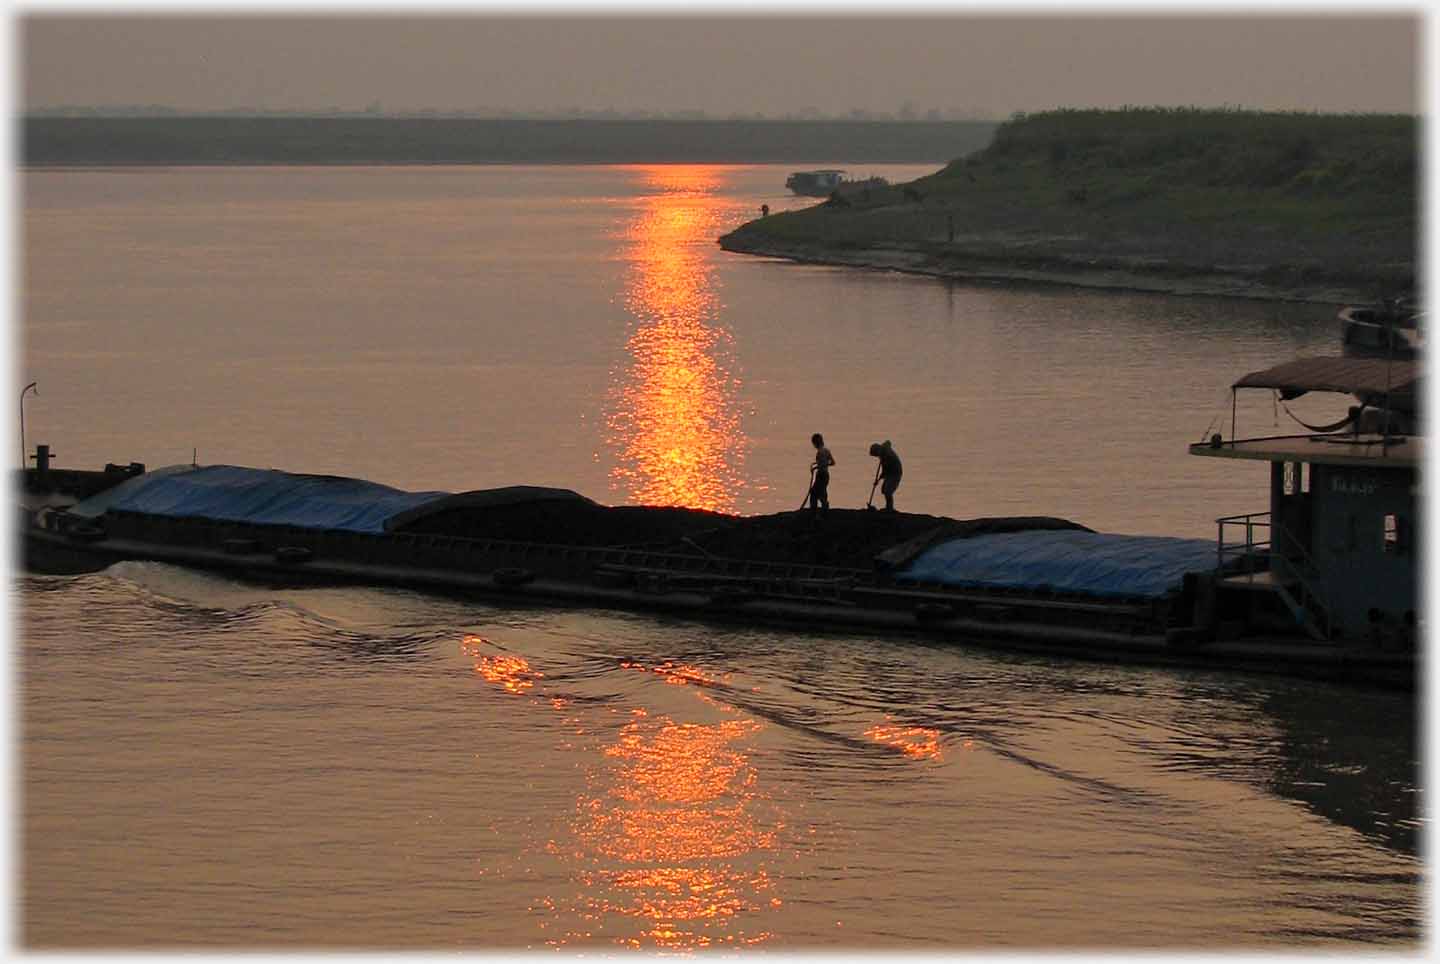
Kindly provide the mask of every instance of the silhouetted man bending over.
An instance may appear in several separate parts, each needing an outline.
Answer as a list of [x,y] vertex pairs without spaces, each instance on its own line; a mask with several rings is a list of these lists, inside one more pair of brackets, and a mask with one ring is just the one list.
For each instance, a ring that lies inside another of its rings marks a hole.
[[882,443],[873,443],[869,449],[869,455],[879,458],[879,477],[881,484],[881,491],[884,496],[886,511],[895,511],[893,496],[900,483],[903,471],[901,460],[893,449],[891,441],[887,439]]

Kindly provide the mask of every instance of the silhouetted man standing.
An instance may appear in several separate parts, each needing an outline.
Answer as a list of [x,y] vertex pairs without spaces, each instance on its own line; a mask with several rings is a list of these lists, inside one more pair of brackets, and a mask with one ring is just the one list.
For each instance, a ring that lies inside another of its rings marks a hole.
[[828,496],[829,468],[836,463],[830,451],[825,445],[823,437],[819,432],[811,436],[811,441],[816,450],[815,460],[812,466],[813,477],[810,493],[810,506],[813,511],[822,508],[828,511],[829,505]]

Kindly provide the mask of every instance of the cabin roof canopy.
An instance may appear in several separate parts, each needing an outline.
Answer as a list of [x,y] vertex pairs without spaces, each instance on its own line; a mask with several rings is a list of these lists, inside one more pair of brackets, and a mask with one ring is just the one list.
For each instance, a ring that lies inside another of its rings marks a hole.
[[1246,374],[1233,384],[1233,388],[1268,388],[1278,390],[1283,399],[1291,399],[1312,391],[1336,392],[1356,395],[1368,404],[1389,398],[1392,404],[1400,406],[1407,402],[1411,404],[1418,393],[1419,367],[1414,360],[1390,360],[1378,358],[1310,357],[1301,358],[1267,369]]

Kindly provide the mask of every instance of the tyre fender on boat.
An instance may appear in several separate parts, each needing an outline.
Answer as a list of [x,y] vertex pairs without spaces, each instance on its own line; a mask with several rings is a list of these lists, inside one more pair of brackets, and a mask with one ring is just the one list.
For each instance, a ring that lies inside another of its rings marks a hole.
[[106,532],[102,527],[88,523],[70,526],[66,531],[67,537],[73,541],[86,543],[99,541],[106,538]]
[[492,574],[492,580],[498,587],[511,588],[521,586],[533,581],[536,577],[535,573],[527,569],[515,567],[508,567],[495,570]]
[[313,553],[310,548],[301,546],[283,546],[276,549],[274,553],[275,560],[283,564],[292,565],[307,562],[313,558]]

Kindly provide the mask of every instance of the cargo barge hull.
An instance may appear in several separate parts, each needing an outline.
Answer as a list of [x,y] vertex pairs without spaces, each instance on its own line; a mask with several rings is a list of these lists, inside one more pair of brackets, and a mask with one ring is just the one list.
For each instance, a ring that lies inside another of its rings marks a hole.
[[393,586],[498,604],[618,609],[709,621],[912,638],[989,647],[1014,652],[1117,663],[1236,670],[1407,689],[1415,685],[1412,654],[1275,635],[1225,639],[1194,625],[1195,601],[1183,593],[1157,600],[1097,600],[1030,591],[1002,591],[908,584],[876,569],[772,562],[621,547],[568,545],[423,533],[366,533],[108,511],[101,526],[53,509],[24,531],[23,561],[32,572],[69,574],[99,571],[124,560],[150,561],[210,571],[269,585],[346,585]]

